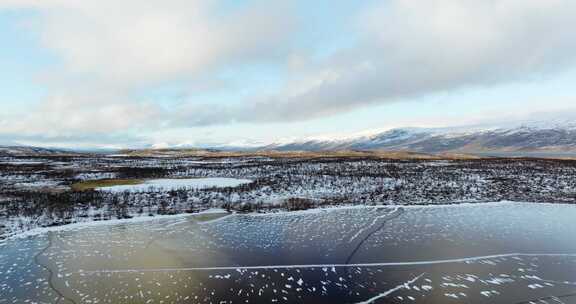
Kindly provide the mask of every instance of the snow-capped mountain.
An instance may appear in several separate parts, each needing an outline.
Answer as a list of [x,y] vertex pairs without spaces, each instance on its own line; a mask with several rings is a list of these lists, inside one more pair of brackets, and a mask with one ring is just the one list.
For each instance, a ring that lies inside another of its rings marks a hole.
[[495,125],[486,125],[445,128],[398,128],[372,134],[340,139],[317,139],[297,140],[293,142],[267,145],[262,149],[271,150],[300,150],[304,151],[339,150],[378,150],[409,151],[431,153],[442,153],[446,152],[461,153],[576,153],[576,121],[528,121]]

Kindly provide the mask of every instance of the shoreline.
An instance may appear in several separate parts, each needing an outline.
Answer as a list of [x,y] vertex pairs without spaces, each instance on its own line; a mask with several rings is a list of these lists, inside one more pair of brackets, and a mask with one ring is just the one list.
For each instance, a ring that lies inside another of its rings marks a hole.
[[98,221],[90,220],[50,227],[39,227],[35,228],[9,236],[2,240],[0,240],[0,246],[5,242],[11,240],[32,237],[52,232],[77,230],[86,228],[104,226],[110,226],[124,224],[133,224],[154,221],[169,219],[174,219],[201,215],[227,213],[230,213],[223,209],[213,208],[196,213],[184,213],[165,215],[160,215],[148,216],[150,215],[135,216],[131,218],[123,219],[99,220]]

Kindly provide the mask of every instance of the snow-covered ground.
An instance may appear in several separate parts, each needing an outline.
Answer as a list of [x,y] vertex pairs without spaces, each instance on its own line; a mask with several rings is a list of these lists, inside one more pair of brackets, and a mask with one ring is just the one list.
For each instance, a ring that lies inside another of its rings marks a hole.
[[128,185],[121,185],[97,188],[97,190],[116,192],[122,192],[126,191],[139,192],[147,191],[151,189],[166,191],[181,189],[202,189],[211,188],[236,187],[243,184],[247,184],[252,182],[252,180],[245,179],[225,178],[198,178],[188,179],[184,178],[182,179],[159,179],[145,180],[142,184]]

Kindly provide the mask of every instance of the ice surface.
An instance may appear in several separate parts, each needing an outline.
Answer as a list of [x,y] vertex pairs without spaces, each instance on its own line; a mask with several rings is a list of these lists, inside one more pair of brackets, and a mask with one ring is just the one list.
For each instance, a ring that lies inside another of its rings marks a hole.
[[[48,285],[48,272],[34,261],[34,256],[53,271],[52,284],[78,303],[133,303],[259,302],[310,303],[428,303],[432,300],[444,303],[515,303],[533,299],[536,303],[542,295],[561,295],[573,292],[576,282],[576,249],[573,241],[575,208],[568,205],[508,203],[433,207],[349,207],[265,215],[237,214],[221,217],[222,210],[210,210],[200,216],[163,218],[146,222],[130,221],[98,226],[85,226],[80,229],[56,231],[22,240],[9,240],[0,250],[0,287],[5,299],[11,302],[54,302],[54,293]],[[347,264],[346,259],[355,252],[354,258]]]

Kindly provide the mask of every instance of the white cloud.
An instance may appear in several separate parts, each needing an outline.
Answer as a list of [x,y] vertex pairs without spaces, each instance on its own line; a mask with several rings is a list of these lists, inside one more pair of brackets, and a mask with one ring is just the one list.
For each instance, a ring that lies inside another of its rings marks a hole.
[[[77,136],[83,134],[93,134],[97,133],[104,134],[120,131],[127,131],[137,129],[146,129],[160,126],[162,113],[160,109],[153,105],[133,103],[129,101],[110,103],[102,102],[100,98],[105,98],[103,94],[93,97],[74,94],[54,96],[44,101],[23,116],[8,117],[2,127],[2,133],[18,134],[22,136],[42,135],[48,137]],[[118,96],[106,95],[116,101]],[[80,98],[83,103],[77,103]]]
[[30,29],[41,34],[43,45],[52,50],[64,61],[64,69],[68,77],[90,77],[114,87],[144,86],[183,77],[187,78],[197,76],[219,66],[239,61],[247,62],[278,54],[276,46],[284,40],[290,24],[286,15],[272,12],[268,6],[261,4],[218,15],[212,1],[202,0],[125,0],[121,1],[107,0],[92,1],[58,0],[28,1],[7,1],[4,6],[36,9],[40,14],[40,18],[31,23]]
[[287,86],[286,91],[258,102],[248,112],[255,113],[257,117],[245,116],[247,120],[304,119],[328,115],[375,103],[395,102],[403,98],[410,98],[438,92],[456,90],[473,86],[486,86],[515,81],[530,81],[574,64],[576,57],[576,41],[573,37],[573,29],[576,25],[576,2],[569,0],[501,0],[495,1],[473,0],[389,0],[371,8],[359,18],[359,43],[355,47],[339,52],[318,65],[316,69],[307,68],[294,76],[295,80]]
[[411,0],[395,0],[383,5],[368,13],[363,22],[367,37],[372,40],[375,50],[381,51],[380,58],[383,67],[391,70],[403,82],[417,81],[408,91],[431,88],[449,88],[453,86],[495,82],[530,78],[536,74],[550,71],[567,63],[572,63],[575,58],[576,42],[572,38],[572,29],[576,23],[576,3],[569,0],[509,0],[487,1],[433,0],[424,2]]

